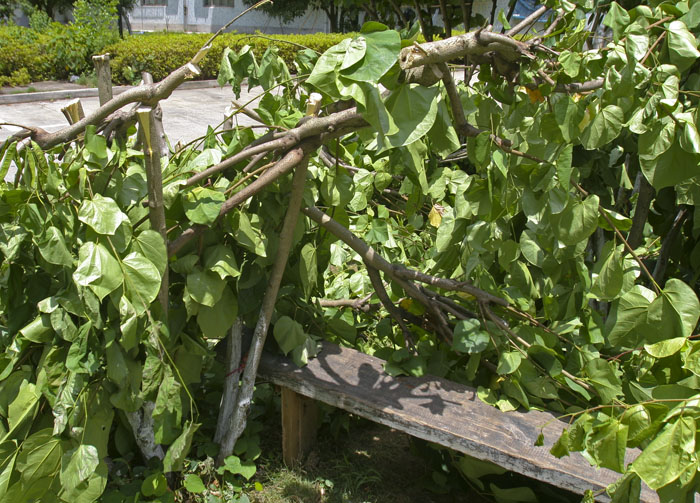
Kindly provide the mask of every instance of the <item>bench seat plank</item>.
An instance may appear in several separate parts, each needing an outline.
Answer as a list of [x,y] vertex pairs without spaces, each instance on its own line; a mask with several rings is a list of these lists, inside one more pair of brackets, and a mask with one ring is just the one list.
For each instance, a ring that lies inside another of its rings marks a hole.
[[[433,376],[415,377],[391,377],[383,372],[383,360],[330,343],[323,343],[321,353],[304,368],[299,368],[286,357],[265,353],[260,364],[259,377],[304,395],[431,442],[453,449],[479,459],[490,461],[504,468],[579,494],[589,489],[596,491],[617,480],[619,475],[608,469],[595,469],[577,452],[557,460],[548,451],[565,426],[554,414],[540,411],[514,412],[505,413],[480,401],[474,388]],[[658,495],[643,484],[641,501],[658,502]],[[544,445],[537,448],[534,444],[541,430],[544,435]],[[639,453],[629,450],[627,463]],[[598,500],[609,501],[608,495],[602,494]]]

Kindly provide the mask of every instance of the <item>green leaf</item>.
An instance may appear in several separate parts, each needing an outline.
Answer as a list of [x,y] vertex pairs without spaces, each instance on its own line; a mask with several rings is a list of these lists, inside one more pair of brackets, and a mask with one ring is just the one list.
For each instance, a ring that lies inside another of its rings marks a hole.
[[255,464],[253,462],[247,461],[242,462],[239,457],[231,455],[224,460],[224,465],[219,468],[218,472],[222,474],[225,472],[242,475],[247,481],[255,474],[256,470]]
[[520,236],[520,243],[519,243],[521,252],[524,258],[533,265],[541,267],[545,257],[545,253],[538,243],[534,232],[526,228]]
[[661,294],[652,303],[649,309],[648,319],[650,324],[657,330],[655,339],[648,339],[654,342],[660,338],[666,339],[674,337],[689,337],[693,332],[700,316],[700,303],[695,293],[689,286],[679,279],[671,278],[667,282]]
[[286,355],[295,348],[304,344],[307,338],[303,328],[299,323],[287,316],[282,316],[275,324],[273,332],[275,339],[279,345],[282,352]]
[[122,260],[124,278],[125,294],[131,302],[137,315],[142,314],[150,305],[157,296],[160,289],[162,278],[157,268],[152,262],[142,255],[136,252],[132,252]]
[[666,339],[653,344],[646,344],[644,347],[645,351],[650,355],[656,358],[664,358],[675,354],[680,351],[687,341],[686,337],[675,337],[677,338]]
[[183,484],[184,488],[190,493],[199,494],[205,492],[206,488],[204,484],[199,476],[191,473],[190,473],[185,476]]
[[613,30],[614,40],[618,41],[630,23],[630,17],[626,10],[614,1],[610,4],[610,8],[603,21],[603,25],[607,26]]
[[219,244],[214,246],[210,247],[205,250],[203,263],[205,268],[210,271],[217,273],[222,280],[228,277],[235,278],[240,276],[240,271],[234,255],[230,247]]
[[611,496],[611,503],[631,503],[640,501],[641,489],[641,480],[637,475],[631,472],[627,472],[618,480],[606,488],[606,492]]
[[159,497],[165,494],[168,489],[167,481],[163,473],[154,473],[145,478],[141,485],[141,493],[147,497]]
[[574,78],[579,74],[581,66],[582,58],[580,53],[567,50],[561,52],[558,59],[565,74],[572,78]]
[[202,305],[212,307],[221,299],[226,283],[218,274],[210,271],[196,271],[187,275],[186,285],[189,295],[197,302]]
[[222,153],[220,149],[216,148],[203,149],[191,163],[189,167],[192,171],[199,172],[221,162],[222,157]]
[[697,40],[682,21],[675,20],[670,23],[667,33],[668,46],[671,63],[675,64],[678,68],[678,70],[682,72],[691,66],[700,55],[700,52],[697,48]]
[[220,298],[212,307],[205,305],[200,306],[197,315],[197,323],[206,339],[220,339],[225,337],[233,324],[238,313],[238,302],[236,296],[228,286],[224,286]]
[[511,374],[517,370],[522,360],[522,355],[516,351],[511,352],[504,352],[500,355],[497,369],[497,373],[501,375]]
[[172,372],[169,367],[165,367],[164,376],[158,391],[153,412],[154,426],[154,430],[156,443],[165,444],[170,444],[176,441],[180,432],[180,422],[182,418],[183,408],[181,396],[182,386],[178,380],[174,377]]
[[63,454],[61,464],[60,480],[62,485],[65,490],[73,490],[90,477],[95,471],[100,461],[97,450],[94,446],[82,444],[75,449],[70,450]]
[[124,277],[122,270],[118,262],[103,245],[92,242],[87,242],[79,248],[78,266],[73,275],[73,280],[80,286],[88,287],[101,300],[121,285]]
[[695,450],[695,437],[696,433],[695,420],[689,414],[678,417],[674,422],[666,425],[663,429],[642,452],[629,468],[639,476],[651,489],[656,490],[676,480],[693,462],[692,456]]
[[60,466],[62,454],[61,443],[60,439],[52,437],[52,429],[48,428],[37,431],[24,441],[16,464],[17,470],[21,475],[22,482],[26,485],[30,485],[45,477],[54,476],[58,471]]
[[366,39],[362,34],[356,38],[352,39],[345,53],[340,69],[340,71],[351,67],[363,59],[367,51],[367,43]]
[[386,141],[395,148],[412,143],[426,135],[433,127],[437,115],[439,88],[435,87],[428,88],[416,84],[412,85],[403,85],[389,96],[386,102],[386,106],[399,130],[394,134],[387,136]]
[[625,456],[628,430],[628,426],[622,423],[618,420],[612,420],[604,424],[595,428],[588,437],[586,441],[587,451],[595,461],[597,466],[611,469],[620,473],[624,472],[625,468]]
[[313,243],[307,243],[302,247],[299,266],[299,272],[305,299],[308,299],[316,287],[318,279],[317,252],[316,248]]
[[589,381],[594,387],[600,396],[603,403],[612,403],[618,396],[622,394],[622,385],[614,367],[613,363],[600,358],[589,361],[585,366],[585,371],[589,378]]
[[622,253],[622,245],[610,249],[608,254],[604,257],[598,274],[594,282],[593,291],[599,298],[607,300],[616,298],[623,286],[624,272],[624,267]]
[[72,256],[67,247],[62,233],[54,225],[46,228],[40,239],[36,243],[42,257],[49,263],[62,266],[71,267],[73,263]]
[[235,237],[241,245],[250,251],[261,257],[266,257],[266,250],[267,240],[266,236],[262,233],[260,219],[258,215],[252,215],[252,219],[244,212],[236,212],[232,220],[232,225],[235,230]]
[[[358,38],[364,37],[366,45],[366,53],[360,64],[354,65],[340,70],[341,75],[352,80],[376,84],[389,70],[398,60],[399,52],[401,49],[401,42],[399,33],[392,30],[387,30],[361,34]],[[342,59],[345,61],[345,54]]]
[[201,187],[197,187],[185,194],[183,201],[183,206],[186,215],[191,222],[203,225],[210,225],[214,223],[218,217],[222,206],[226,199],[225,195],[218,191]]
[[8,425],[11,431],[15,430],[29,419],[33,418],[34,411],[40,397],[41,396],[35,385],[26,381],[22,381],[17,395],[9,405],[7,415]]
[[697,167],[699,159],[698,155],[689,153],[681,147],[680,142],[674,142],[668,149],[657,157],[653,159],[639,154],[640,165],[645,176],[652,186],[658,190],[662,188],[675,185],[697,176]]
[[463,353],[469,354],[482,352],[488,347],[490,340],[488,333],[482,327],[480,321],[473,319],[461,320],[456,324],[454,331],[452,345],[454,350]]
[[605,328],[610,345],[626,348],[637,348],[646,335],[642,328],[646,326],[648,310],[656,296],[653,291],[640,285],[635,285],[632,289],[624,294],[616,303],[606,321]]
[[41,314],[36,317],[35,319],[20,330],[20,334],[27,340],[37,343],[44,343],[52,340],[54,331],[53,331],[49,316]]
[[132,251],[140,253],[155,265],[160,275],[164,274],[167,264],[167,252],[165,243],[160,233],[150,229],[147,229],[136,236],[132,242]]
[[599,200],[597,195],[590,195],[583,201],[572,198],[564,211],[556,215],[553,215],[551,219],[555,236],[562,243],[566,245],[574,245],[588,238],[597,229]]
[[96,232],[103,235],[114,235],[120,225],[124,222],[128,222],[128,216],[120,210],[118,205],[113,199],[96,194],[92,200],[84,200],[80,207],[78,214],[78,219],[82,222],[89,226]]
[[183,469],[185,459],[190,450],[193,437],[200,425],[189,421],[185,425],[181,434],[170,446],[167,451],[163,463],[163,469],[165,473],[174,472],[178,472]]
[[588,150],[593,150],[605,145],[618,137],[621,131],[624,120],[624,113],[622,109],[615,105],[608,105],[597,113],[589,125],[583,132],[581,136],[582,145]]
[[306,82],[335,99],[339,99],[340,95],[335,77],[333,75],[337,67],[341,65],[353,39],[347,38],[325,51],[319,58]]

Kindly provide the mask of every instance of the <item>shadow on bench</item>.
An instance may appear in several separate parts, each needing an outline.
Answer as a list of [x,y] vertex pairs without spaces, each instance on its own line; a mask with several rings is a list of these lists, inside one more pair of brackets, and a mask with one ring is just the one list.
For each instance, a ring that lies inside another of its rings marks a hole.
[[[265,353],[259,368],[259,378],[270,381],[282,387],[283,454],[285,462],[289,464],[305,455],[314,443],[316,424],[315,399],[417,437],[483,460],[492,462],[504,468],[579,494],[591,489],[595,492],[605,488],[619,478],[619,474],[606,469],[595,469],[577,452],[558,460],[548,452],[566,425],[551,413],[535,411],[505,413],[480,401],[475,389],[441,378],[431,376],[417,377],[392,377],[384,373],[382,360],[336,344],[324,343],[320,354],[304,368],[299,368],[286,357]],[[641,502],[658,502],[658,495],[643,484]],[[544,445],[538,448],[534,445],[541,431],[544,435]],[[635,450],[628,450],[628,464],[639,452]],[[597,500],[610,501],[604,492]]]

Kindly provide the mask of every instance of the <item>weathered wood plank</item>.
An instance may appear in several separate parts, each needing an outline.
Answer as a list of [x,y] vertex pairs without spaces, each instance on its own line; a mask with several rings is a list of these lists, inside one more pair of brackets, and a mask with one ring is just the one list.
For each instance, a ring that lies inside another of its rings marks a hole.
[[282,419],[283,441],[283,458],[286,465],[290,466],[297,462],[301,461],[304,456],[309,453],[316,440],[317,418],[317,402],[288,388],[282,388]]
[[[594,469],[578,452],[558,460],[548,452],[565,425],[551,413],[536,411],[504,413],[480,401],[475,389],[433,376],[394,378],[383,373],[383,360],[329,343],[324,343],[321,353],[304,368],[298,368],[286,358],[269,354],[263,355],[258,376],[303,395],[332,405],[415,436],[481,459],[490,461],[507,469],[582,495],[587,489],[600,490],[616,480],[619,475],[607,469]],[[658,502],[658,495],[647,487],[643,487],[641,500],[645,502]],[[540,432],[544,433],[544,445],[537,448],[534,444]],[[627,463],[631,461],[639,452],[629,450]],[[599,501],[610,501],[604,493]]]

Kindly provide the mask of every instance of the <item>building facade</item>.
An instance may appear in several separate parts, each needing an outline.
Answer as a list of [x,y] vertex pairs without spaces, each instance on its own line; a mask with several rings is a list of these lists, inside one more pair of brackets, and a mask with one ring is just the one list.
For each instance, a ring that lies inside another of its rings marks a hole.
[[[245,10],[247,7],[242,0],[141,0],[128,15],[133,31],[161,31],[214,32]],[[251,33],[258,30],[267,33],[307,33],[328,32],[330,27],[327,16],[321,11],[309,9],[306,14],[287,24],[282,23],[279,19],[273,18],[258,10],[251,11],[233,24],[230,29],[243,33]]]

